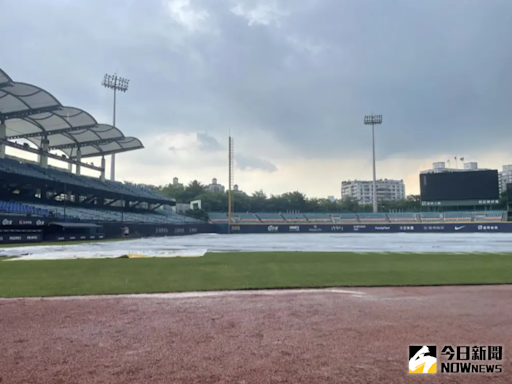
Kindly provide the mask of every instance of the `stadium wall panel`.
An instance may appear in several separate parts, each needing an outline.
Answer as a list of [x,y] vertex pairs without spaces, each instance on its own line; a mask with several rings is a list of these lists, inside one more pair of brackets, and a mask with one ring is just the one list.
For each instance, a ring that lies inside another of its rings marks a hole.
[[28,243],[38,243],[42,242],[42,233],[0,233],[0,244],[7,244]]
[[190,224],[147,224],[139,223],[135,224],[131,223],[110,223],[106,224],[103,224],[103,231],[105,235],[105,238],[116,238],[123,237],[123,231],[126,226],[129,230],[129,236],[134,238],[143,237],[168,236],[180,236],[204,233],[213,233],[217,232],[217,229],[214,225],[206,223]]
[[0,215],[0,228],[24,227],[22,228],[29,227],[42,227],[48,224],[48,218],[36,217],[21,216],[7,215]]
[[[508,233],[512,232],[512,223],[506,222],[488,222],[484,223],[415,223],[399,224],[395,223],[379,224],[304,224],[299,225],[295,224],[242,224],[232,225],[230,233],[233,234],[241,233],[245,234],[270,233],[412,233],[452,233],[456,232],[469,233],[484,233],[488,232],[499,233]],[[216,224],[217,232],[224,234],[228,233],[228,224]]]
[[91,235],[71,234],[61,234],[57,235],[46,235],[44,238],[45,241],[50,242],[58,242],[62,241],[69,242],[73,241],[96,240],[100,240],[105,238],[106,237],[102,234],[96,235]]

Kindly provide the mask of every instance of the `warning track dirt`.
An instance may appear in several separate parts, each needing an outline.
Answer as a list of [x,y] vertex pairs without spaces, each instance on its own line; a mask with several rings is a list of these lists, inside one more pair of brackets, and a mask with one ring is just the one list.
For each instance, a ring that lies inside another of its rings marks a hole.
[[494,383],[507,383],[512,373],[512,365],[509,353],[512,349],[512,329],[509,324],[512,313],[512,286],[416,287],[282,291],[220,292],[43,299],[0,299],[0,383],[243,383],[401,383],[422,382],[422,375],[408,375],[408,345],[502,345],[504,350],[503,373],[486,375],[479,374],[455,375],[437,373],[428,378],[429,383],[453,382],[480,383],[483,378]]

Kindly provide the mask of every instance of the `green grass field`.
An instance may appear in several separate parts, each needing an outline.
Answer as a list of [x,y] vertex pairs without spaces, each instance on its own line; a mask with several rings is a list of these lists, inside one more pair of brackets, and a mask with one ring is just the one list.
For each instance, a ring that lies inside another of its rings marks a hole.
[[267,253],[216,253],[197,258],[104,259],[86,260],[34,261],[0,261],[0,297],[58,296],[73,295],[174,292],[239,289],[290,288],[347,286],[451,285],[462,284],[497,284],[512,283],[512,255],[474,254],[386,254],[265,252]]

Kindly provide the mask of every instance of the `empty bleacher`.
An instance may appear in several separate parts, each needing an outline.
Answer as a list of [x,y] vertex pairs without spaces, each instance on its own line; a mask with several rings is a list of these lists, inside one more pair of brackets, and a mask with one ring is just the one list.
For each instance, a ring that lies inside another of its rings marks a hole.
[[30,215],[46,217],[49,214],[48,211],[32,206],[17,202],[5,201],[0,201],[0,211],[2,214],[23,215]]
[[23,215],[28,215],[54,218],[60,220],[73,221],[111,222],[154,223],[171,224],[198,223],[203,222],[199,220],[167,211],[149,212],[122,212],[118,210],[99,209],[69,205],[52,205],[33,202],[25,202],[25,203],[6,201],[0,201],[0,211],[2,214]]
[[304,215],[309,222],[332,222],[332,220],[330,214],[324,213],[305,213]]
[[491,211],[487,211],[479,212],[475,213],[474,220],[474,221],[478,222],[493,221],[506,221],[506,213],[502,211],[493,210]]
[[419,215],[420,221],[423,222],[438,222],[442,221],[442,217],[440,213],[438,212],[420,212]]
[[357,213],[360,222],[388,222],[387,214],[383,213]]
[[45,180],[52,180],[51,178],[31,167],[30,164],[26,164],[12,159],[5,158],[0,160],[0,171],[17,174],[22,176],[26,176],[40,179]]
[[474,214],[472,212],[466,211],[457,211],[453,212],[443,212],[442,215],[444,219],[445,222],[471,222],[473,218]]
[[24,163],[14,159],[6,158],[0,160],[0,172],[16,174],[42,180],[64,183],[70,186],[93,189],[97,191],[114,193],[124,195],[128,198],[170,200],[166,197],[142,185],[138,185],[107,180],[102,181],[98,178],[73,174],[63,169],[47,168],[43,168],[36,164],[30,163]]
[[[477,212],[467,211],[445,212],[446,213],[434,212],[406,212],[384,213],[319,213],[290,214],[264,213],[234,213],[233,218],[234,222],[241,223],[274,223],[278,222],[287,223],[334,223],[345,224],[368,223],[406,223],[423,222],[427,223],[442,222],[465,222],[506,221],[506,212],[496,210],[494,211],[481,211]],[[226,213],[209,213],[211,222],[228,222],[228,217]]]
[[390,222],[414,222],[418,221],[418,215],[417,213],[409,212],[401,212],[395,213],[397,212],[393,213],[388,213],[387,216]]
[[253,213],[249,213],[248,212],[244,213],[233,213],[232,216],[235,222],[250,223],[259,223],[260,221],[258,217]]
[[277,213],[256,213],[256,215],[261,221],[262,222],[284,222],[285,220],[281,214]]
[[42,206],[39,208],[48,210],[55,209],[58,216],[86,221],[113,222],[117,222],[121,221],[126,222],[140,223],[171,224],[196,223],[200,223],[202,221],[172,212],[167,211],[149,212],[129,212],[109,210],[78,207],[68,207]]
[[347,224],[351,223],[355,223],[359,222],[359,220],[356,214],[352,213],[338,213],[334,214],[331,214],[332,221],[335,223],[347,223]]
[[298,214],[292,213],[284,213],[280,215],[282,215],[286,221],[297,222],[304,222],[306,221],[306,217],[302,214],[296,213]]
[[210,212],[209,215],[210,221],[212,221],[214,223],[221,223],[225,222],[226,224],[228,221],[228,214],[226,213],[214,212]]

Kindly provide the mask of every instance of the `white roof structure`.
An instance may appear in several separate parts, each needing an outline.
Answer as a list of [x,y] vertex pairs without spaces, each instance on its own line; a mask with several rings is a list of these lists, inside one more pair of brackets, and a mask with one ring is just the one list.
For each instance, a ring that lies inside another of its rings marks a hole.
[[0,69],[0,121],[6,123],[6,135],[8,140],[24,139],[28,140],[40,148],[42,140],[46,137],[49,141],[49,149],[61,150],[71,158],[76,158],[78,148],[80,148],[81,157],[93,157],[119,153],[144,148],[140,140],[133,137],[127,137],[117,128],[111,125],[98,123],[94,117],[84,110],[74,107],[64,106],[52,95],[43,89],[33,85],[13,81],[4,71]]

